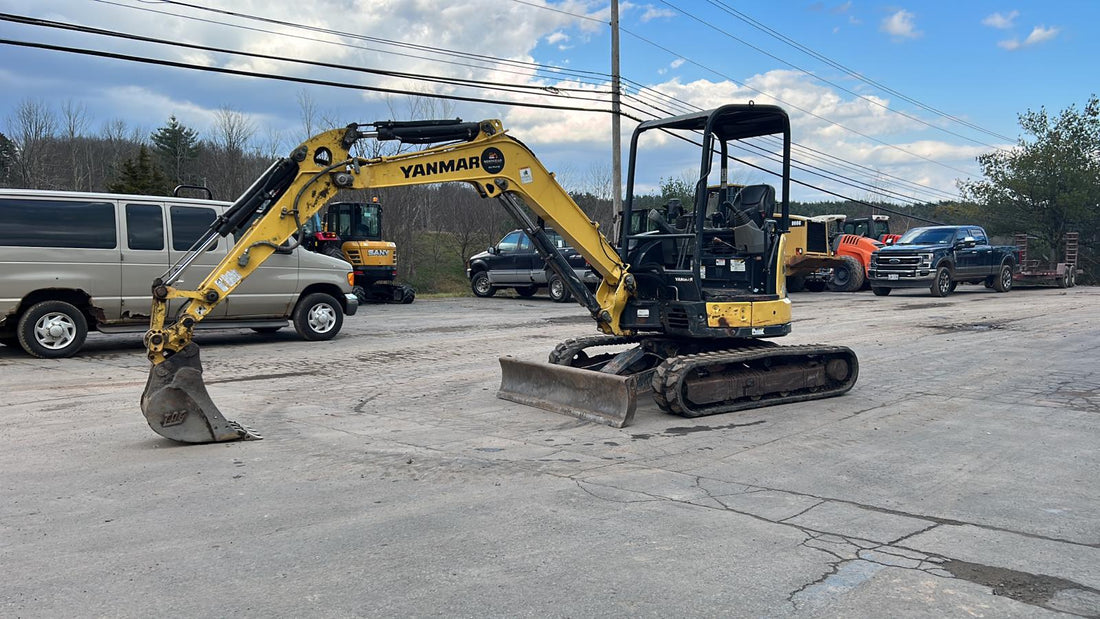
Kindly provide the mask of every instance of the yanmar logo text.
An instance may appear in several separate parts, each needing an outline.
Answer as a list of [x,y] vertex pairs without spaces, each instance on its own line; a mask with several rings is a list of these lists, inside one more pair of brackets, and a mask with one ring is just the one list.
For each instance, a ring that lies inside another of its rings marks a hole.
[[473,169],[480,169],[481,158],[477,156],[470,157],[430,162],[421,164],[421,163],[400,167],[406,179],[440,174]]

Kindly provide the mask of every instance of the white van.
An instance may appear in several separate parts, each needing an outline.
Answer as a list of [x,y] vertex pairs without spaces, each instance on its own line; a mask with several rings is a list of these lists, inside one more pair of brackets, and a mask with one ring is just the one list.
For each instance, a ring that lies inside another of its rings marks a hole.
[[[142,332],[148,329],[152,302],[151,283],[165,273],[231,203],[175,197],[0,189],[0,345],[19,346],[35,357],[54,358],[71,356],[81,348],[90,329],[102,332]],[[352,290],[351,266],[342,260],[299,249],[277,251],[232,294],[216,306],[196,328],[251,328],[259,332],[273,332],[293,322],[298,333],[306,340],[328,340],[339,332],[345,315],[354,315],[359,304]],[[227,253],[229,237],[219,241],[185,271],[177,286],[197,286]],[[178,299],[169,307],[170,317],[183,305]]]

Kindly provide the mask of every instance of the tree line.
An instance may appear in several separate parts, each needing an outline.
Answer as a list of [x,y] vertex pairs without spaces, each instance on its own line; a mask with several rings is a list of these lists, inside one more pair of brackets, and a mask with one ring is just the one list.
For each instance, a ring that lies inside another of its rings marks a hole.
[[[233,200],[285,150],[278,135],[262,135],[249,115],[227,108],[217,110],[205,136],[170,115],[164,125],[150,132],[117,118],[95,126],[84,104],[68,101],[55,108],[41,101],[24,100],[13,109],[0,136],[0,187],[168,195],[178,186],[204,187],[216,199]],[[964,200],[901,206],[871,200],[792,203],[790,212],[805,215],[839,213],[856,216],[892,211],[891,227],[897,231],[926,224],[923,220],[984,225],[992,234],[1006,240],[1019,231],[1033,235],[1032,256],[1060,259],[1064,232],[1081,233],[1080,265],[1086,272],[1078,281],[1094,283],[1098,264],[1096,240],[1100,214],[1100,100],[1093,94],[1081,111],[1073,105],[1054,116],[1043,109],[1019,115],[1024,134],[1014,148],[979,156],[983,180],[959,183]],[[399,245],[399,277],[426,292],[453,291],[465,260],[515,226],[502,209],[464,185],[446,184],[351,192],[345,199],[380,199],[384,210],[384,236]],[[610,166],[594,166],[592,170],[559,172],[558,179],[587,214],[609,235],[613,227]],[[694,180],[672,176],[662,180],[659,191],[639,199],[640,207],[659,207],[675,197],[690,205]],[[308,96],[299,95],[304,137],[339,125],[320,117]],[[413,101],[405,117],[448,117],[450,110],[419,109]],[[393,154],[403,147],[376,143],[366,156]]]

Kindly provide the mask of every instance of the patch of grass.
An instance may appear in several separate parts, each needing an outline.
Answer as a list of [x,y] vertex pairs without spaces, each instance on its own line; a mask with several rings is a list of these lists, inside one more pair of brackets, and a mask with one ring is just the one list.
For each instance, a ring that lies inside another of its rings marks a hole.
[[416,288],[418,295],[465,296],[472,295],[465,272],[465,257],[460,257],[460,248],[453,235],[446,233],[423,232],[416,235],[411,252],[403,248],[399,248],[399,259],[409,261],[408,265],[410,273],[404,281]]

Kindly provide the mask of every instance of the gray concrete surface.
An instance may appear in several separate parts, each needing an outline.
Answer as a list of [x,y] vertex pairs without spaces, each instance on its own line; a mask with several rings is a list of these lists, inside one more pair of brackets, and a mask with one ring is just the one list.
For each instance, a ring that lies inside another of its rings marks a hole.
[[858,385],[844,397],[691,420],[665,416],[652,405],[640,407],[634,426],[616,430],[496,399],[499,354],[539,360],[560,340],[595,332],[580,306],[514,298],[422,300],[407,306],[367,306],[331,343],[302,343],[288,329],[273,336],[236,331],[199,334],[210,393],[228,417],[260,430],[264,441],[180,447],[148,429],[137,405],[148,369],[138,335],[93,336],[80,358],[39,361],[0,345],[0,615],[7,617],[146,616],[464,616],[1100,616],[1100,288],[992,291],[966,285],[944,300],[918,290],[891,295],[803,293],[794,296],[795,330],[783,343],[834,343],[852,346],[862,361]]

